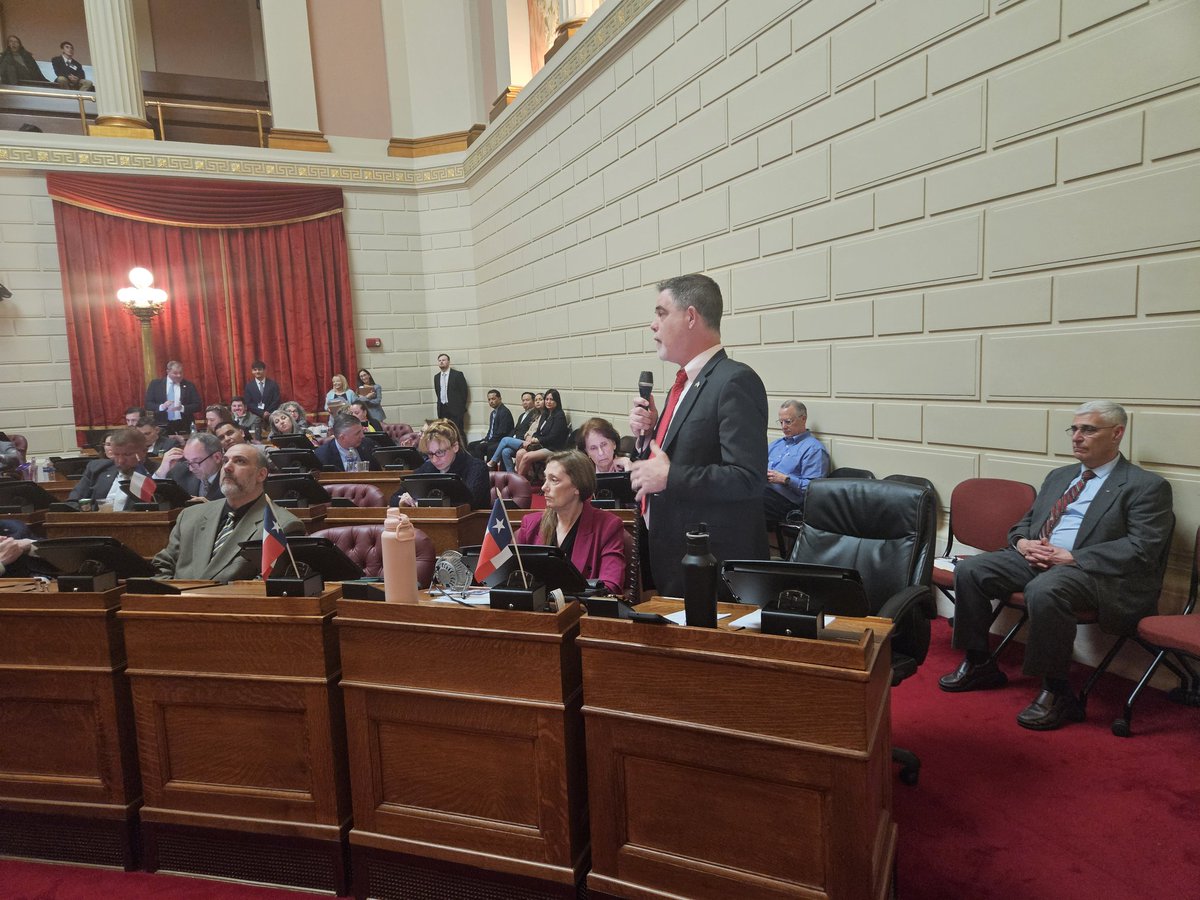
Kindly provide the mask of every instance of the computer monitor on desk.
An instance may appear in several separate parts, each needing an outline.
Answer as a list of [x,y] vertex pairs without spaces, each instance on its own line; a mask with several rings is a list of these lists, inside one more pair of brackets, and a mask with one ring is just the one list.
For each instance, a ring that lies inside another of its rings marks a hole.
[[449,473],[423,473],[419,475],[408,475],[401,480],[401,491],[406,492],[416,501],[418,506],[457,506],[463,504],[471,505],[472,499],[471,492],[458,475]]
[[117,579],[126,580],[132,578],[154,576],[156,571],[151,563],[115,538],[95,536],[41,539],[35,543],[37,556],[58,570],[60,590],[100,591],[115,587]]
[[383,470],[393,471],[398,470],[414,470],[424,463],[424,459],[418,450],[412,447],[378,447],[374,452],[374,457]]
[[46,509],[54,502],[54,497],[38,483],[29,481],[0,479],[0,515],[29,513],[37,510]]
[[269,461],[281,472],[294,473],[306,473],[321,470],[322,465],[310,445],[307,449],[268,450]]
[[600,508],[631,508],[634,504],[635,495],[631,483],[631,473],[626,471],[600,473],[596,475],[597,487],[592,499],[593,505]]
[[284,473],[268,475],[263,488],[268,497],[284,508],[303,508],[323,503],[327,504],[331,502],[331,495],[313,476]]
[[790,562],[781,560],[727,560],[722,563],[722,578],[737,602],[763,607],[776,600],[782,591],[795,590],[803,592],[822,605],[826,614],[839,616],[860,617],[869,615],[867,597],[859,574],[855,569]]
[[[518,552],[524,569],[528,575],[545,584],[547,592],[560,588],[566,596],[582,596],[598,589],[596,585],[588,581],[558,547],[546,545],[514,545],[514,552],[511,558],[482,582],[491,588],[508,582],[510,575],[520,572],[517,562]],[[482,545],[472,545],[461,548],[464,563],[473,573],[478,560]]]
[[[293,557],[299,568],[307,567],[320,574],[325,581],[345,581],[363,579],[363,569],[347,556],[339,547],[327,538],[307,536],[288,536],[288,549],[292,552],[281,555],[275,563],[272,576],[297,576],[292,564]],[[257,571],[261,571],[262,540],[252,540],[239,543],[239,555],[251,563]]]
[[268,443],[272,444],[278,449],[301,450],[312,450],[313,444],[305,434],[281,434],[268,437]]

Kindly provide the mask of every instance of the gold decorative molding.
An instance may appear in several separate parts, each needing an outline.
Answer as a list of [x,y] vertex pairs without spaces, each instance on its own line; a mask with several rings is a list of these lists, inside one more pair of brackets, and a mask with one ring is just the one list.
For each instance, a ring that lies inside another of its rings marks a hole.
[[238,179],[338,183],[348,187],[438,185],[446,183],[461,183],[464,173],[462,163],[412,170],[317,163],[188,156],[158,152],[102,151],[7,145],[0,147],[0,166],[17,168],[52,169],[83,168],[97,171],[204,175]]
[[495,101],[489,115],[489,122],[493,121],[514,101],[521,90],[521,86],[515,85],[510,85]]
[[548,63],[563,45],[587,22],[587,18],[577,18],[558,25],[554,42],[544,55],[544,62]]
[[561,62],[544,80],[531,87],[527,85],[513,111],[498,128],[489,130],[482,140],[473,146],[464,163],[465,175],[469,179],[499,147],[503,145],[529,122],[568,84],[594,59],[609,48],[622,34],[631,22],[652,6],[659,5],[664,15],[678,4],[669,0],[620,0],[612,11],[606,14],[607,3],[593,17],[603,15],[602,21],[579,42],[571,47]]
[[314,152],[331,152],[331,147],[323,134],[319,132],[271,128],[268,138],[268,147],[276,149],[295,150]]
[[147,121],[136,117],[116,116],[101,116],[88,126],[88,135],[94,137],[111,137],[132,139],[155,140],[155,133]]
[[485,126],[475,125],[465,131],[415,138],[401,138],[393,137],[388,143],[388,157],[414,158],[465,151],[484,130]]

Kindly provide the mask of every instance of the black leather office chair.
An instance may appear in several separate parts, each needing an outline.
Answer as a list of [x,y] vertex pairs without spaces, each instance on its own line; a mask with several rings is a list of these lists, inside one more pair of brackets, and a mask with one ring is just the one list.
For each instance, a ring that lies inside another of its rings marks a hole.
[[[892,642],[892,686],[913,675],[926,656],[930,641],[930,622],[937,614],[931,585],[936,533],[936,505],[931,488],[897,481],[856,478],[828,478],[811,481],[806,497],[804,522],[790,557],[791,561],[854,568],[861,574],[871,614],[894,619]],[[916,785],[921,761],[913,752],[893,747],[893,759],[901,764],[900,777],[905,784]]]

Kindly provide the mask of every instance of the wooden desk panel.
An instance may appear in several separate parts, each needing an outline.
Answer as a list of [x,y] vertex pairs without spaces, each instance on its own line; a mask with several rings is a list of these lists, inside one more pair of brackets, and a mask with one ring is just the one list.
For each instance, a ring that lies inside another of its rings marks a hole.
[[44,535],[44,522],[47,514],[45,510],[37,510],[29,513],[6,513],[0,516],[2,518],[17,521],[26,525],[37,535]]
[[181,510],[177,509],[151,512],[51,512],[46,514],[44,529],[48,538],[92,536],[112,536],[143,557],[151,558],[166,546],[172,528]]
[[[535,878],[572,897],[586,869],[587,833],[579,658],[574,645],[581,609],[574,603],[558,614],[508,612],[426,603],[418,605],[340,600],[338,613],[355,824],[350,834],[362,894],[369,891],[370,871],[359,872],[359,848],[475,867],[502,876]],[[378,854],[362,856],[369,870]]]
[[[337,689],[340,666],[333,617],[338,588],[327,589],[320,598],[266,598],[263,582],[237,582],[171,596],[127,595],[120,616],[125,632],[146,804],[142,811],[148,870],[160,867],[344,892],[344,840],[350,813],[348,780],[346,776],[341,694]],[[282,840],[313,855],[321,864],[278,869],[267,865]],[[232,834],[257,853],[232,859],[222,848]],[[207,854],[198,851],[210,837],[213,842]]]
[[[466,503],[456,507],[418,507],[402,509],[416,527],[425,532],[433,543],[437,554],[463,546],[481,544],[490,510],[472,510]],[[386,516],[386,507],[337,507],[329,506],[321,528],[374,523],[381,524]]]
[[[593,866],[588,887],[619,897],[639,897],[658,892],[697,898],[884,898],[889,894],[896,839],[891,807],[889,621],[840,619],[837,626],[851,633],[847,642],[811,641],[720,629],[679,628],[588,617],[581,625]],[[642,608],[660,612],[680,608],[679,602],[655,600]]]
[[124,673],[125,653],[117,618],[121,589],[92,593],[27,592],[33,583],[19,579],[0,579],[0,746],[0,853],[132,868],[136,861],[133,829],[141,799],[129,686]]
[[388,470],[351,473],[341,472],[318,472],[318,480],[321,484],[348,483],[372,484],[379,488],[386,504],[400,488],[401,479],[412,474],[412,470]]

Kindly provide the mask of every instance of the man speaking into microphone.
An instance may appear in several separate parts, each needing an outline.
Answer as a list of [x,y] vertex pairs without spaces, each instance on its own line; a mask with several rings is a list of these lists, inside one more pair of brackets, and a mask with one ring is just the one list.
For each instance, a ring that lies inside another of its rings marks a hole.
[[701,521],[708,524],[711,552],[718,560],[768,558],[767,536],[763,526],[762,487],[766,480],[768,407],[765,389],[759,376],[745,364],[729,359],[719,341],[723,302],[718,284],[703,274],[691,274],[660,282],[651,327],[659,358],[680,366],[660,412],[653,400],[636,399],[630,414],[630,432],[649,439],[649,458],[633,463],[631,481],[645,512],[649,538],[651,568],[660,595],[683,596],[682,558],[685,554],[685,533]]

